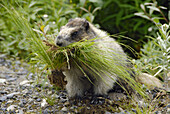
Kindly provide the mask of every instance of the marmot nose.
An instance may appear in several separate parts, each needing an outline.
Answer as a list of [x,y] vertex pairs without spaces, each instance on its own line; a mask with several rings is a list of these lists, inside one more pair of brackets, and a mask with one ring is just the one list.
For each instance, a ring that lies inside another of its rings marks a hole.
[[61,42],[57,42],[56,45],[61,46],[62,46],[62,43]]
[[62,46],[62,42],[59,40],[61,40],[61,36],[57,36],[56,39],[57,40],[56,45],[61,46]]

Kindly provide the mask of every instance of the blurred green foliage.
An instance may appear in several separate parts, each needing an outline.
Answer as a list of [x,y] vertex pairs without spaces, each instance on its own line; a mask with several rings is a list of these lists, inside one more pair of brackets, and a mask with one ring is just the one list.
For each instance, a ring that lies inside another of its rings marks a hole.
[[[155,24],[155,27],[153,27],[158,29],[158,31],[152,36],[147,36],[148,40],[149,41],[145,44],[144,45],[142,50],[141,48],[141,53],[140,51],[142,57],[140,59],[136,60],[136,64],[137,64],[139,70],[144,72],[148,72],[152,74],[153,76],[157,76],[159,78],[163,81],[168,82],[168,74],[170,70],[170,37],[169,35],[170,31],[168,23],[169,23],[169,20],[164,14],[161,10],[162,9],[167,9],[167,8],[162,6],[158,6],[157,2],[155,1],[151,3],[145,3],[140,5],[142,10],[142,11],[135,13],[135,15],[139,16],[151,21],[151,22]],[[156,16],[153,14],[157,13],[157,12],[161,14],[161,16]],[[161,23],[161,22],[163,19],[165,23]],[[153,29],[152,27],[148,29]],[[170,15],[169,13],[169,17],[170,19]]]
[[[23,15],[29,22],[36,32],[39,32],[42,37],[47,33],[55,38],[61,26],[67,23],[70,18],[81,17],[85,18],[89,21],[94,23],[98,27],[105,30],[111,34],[120,33],[133,39],[139,42],[136,43],[126,39],[120,38],[117,39],[118,41],[130,46],[139,52],[143,44],[148,38],[144,35],[154,34],[156,29],[148,32],[148,28],[154,25],[154,24],[146,20],[141,18],[134,15],[135,12],[141,11],[140,4],[142,3],[151,2],[151,0],[124,0],[120,1],[116,0],[1,0],[0,4],[5,4],[11,8],[13,7],[23,14]],[[1,56],[6,55],[23,58],[27,57],[31,50],[29,42],[26,44],[23,42],[27,42],[27,37],[20,30],[16,29],[16,27],[8,13],[1,5],[0,7],[0,17],[1,15],[0,22],[1,26],[0,27],[0,52]],[[158,0],[159,5],[167,5],[165,1]],[[165,14],[167,17],[166,11],[167,10],[163,10]],[[157,13],[156,15],[158,16],[161,14]]]

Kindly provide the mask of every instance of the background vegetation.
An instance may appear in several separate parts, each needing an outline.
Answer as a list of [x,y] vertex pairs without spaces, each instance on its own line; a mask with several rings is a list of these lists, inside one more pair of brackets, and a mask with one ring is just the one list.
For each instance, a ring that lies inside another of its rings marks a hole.
[[[148,41],[148,38],[144,35],[155,35],[155,29],[154,24],[149,21],[134,15],[135,12],[141,11],[140,5],[141,3],[152,2],[152,0],[128,0],[124,1],[110,0],[56,0],[47,0],[49,1],[43,0],[38,1],[28,0],[7,0],[6,3],[10,8],[10,5],[17,9],[19,9],[31,24],[31,26],[37,30],[42,31],[45,27],[45,32],[52,35],[56,36],[60,27],[66,23],[67,23],[68,19],[78,17],[82,17],[94,23],[99,27],[107,31],[111,34],[120,33],[139,42],[137,43],[126,39],[118,38],[118,41],[122,42],[126,44],[131,44],[130,46],[134,48],[138,52],[140,52],[140,48],[143,46],[144,42]],[[21,35],[21,31],[16,28],[9,15],[5,9],[0,6],[1,16],[0,22],[1,24],[0,29],[1,51],[0,53],[19,57],[24,58],[28,55],[29,51],[29,43],[26,47],[24,43],[27,40]],[[158,0],[158,5],[162,5],[166,7],[168,4],[166,0]],[[166,18],[168,15],[167,10],[164,9],[162,10]],[[159,16],[162,14],[157,13],[153,15]],[[166,21],[162,20],[160,21],[164,23]],[[154,28],[150,31],[147,30],[152,28]],[[19,8],[21,5],[23,9]],[[132,53],[131,56],[134,57]]]
[[[4,4],[10,8],[14,7],[18,11],[22,14],[29,23],[34,30],[43,39],[50,37],[54,39],[57,35],[59,31],[60,27],[66,24],[70,18],[81,17],[85,18],[91,22],[92,22],[98,27],[107,31],[112,34],[118,33],[131,38],[137,41],[138,43],[128,40],[124,38],[117,38],[118,41],[130,46],[136,50],[139,54],[135,56],[132,54],[125,47],[125,51],[127,51],[132,57],[141,58],[135,62],[138,66],[142,70],[146,72],[150,72],[154,75],[160,77],[163,81],[162,73],[167,74],[169,67],[169,55],[169,43],[162,44],[162,42],[157,38],[159,37],[165,41],[163,42],[168,42],[168,38],[166,39],[162,37],[162,34],[158,35],[157,32],[160,31],[157,23],[168,23],[168,9],[167,11],[168,4],[166,0],[126,0],[122,1],[114,0],[47,0],[34,1],[32,0],[8,0],[6,1],[0,1],[1,4]],[[0,6],[1,15],[0,22],[1,26],[0,27],[0,56],[8,56],[16,58],[24,59],[28,57],[32,50],[31,44],[25,33],[18,29],[17,28],[6,9]],[[154,3],[151,5],[145,5],[144,7],[144,3]],[[165,34],[169,34],[168,29],[167,29]],[[167,49],[163,49],[164,45],[166,45]],[[141,12],[135,15],[133,14],[137,12]],[[164,52],[166,52],[166,56],[164,58]],[[156,17],[157,20],[151,20]],[[165,7],[159,7],[163,5]],[[145,37],[149,35],[151,37]],[[157,59],[153,58],[157,56]],[[142,64],[144,63],[150,63],[148,64]],[[166,73],[163,72],[165,69]]]

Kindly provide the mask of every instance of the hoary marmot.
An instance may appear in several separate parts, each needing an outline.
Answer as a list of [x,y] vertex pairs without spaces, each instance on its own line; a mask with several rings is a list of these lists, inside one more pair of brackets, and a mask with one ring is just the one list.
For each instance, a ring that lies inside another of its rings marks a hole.
[[[56,45],[61,46],[67,46],[72,43],[75,42],[77,42],[83,39],[84,38],[89,39],[98,38],[102,38],[100,39],[96,39],[96,42],[101,42],[96,45],[98,46],[105,51],[107,51],[109,48],[114,50],[115,52],[126,56],[121,46],[112,38],[105,32],[97,28],[89,22],[87,20],[79,18],[75,18],[70,20],[69,21],[65,26],[61,27],[61,29],[55,41]],[[118,80],[116,76],[107,76],[104,74],[102,74],[102,78],[100,77],[97,79],[93,76],[89,74],[89,78],[90,76],[92,80],[94,84],[94,85],[86,78],[85,77],[81,70],[74,64],[70,63],[70,69],[67,69],[63,70],[63,73],[66,77],[67,82],[66,89],[70,98],[78,97],[82,97],[86,91],[90,89],[94,95],[98,96],[99,95],[107,95],[109,91],[113,90],[113,88],[116,84],[114,80]],[[84,69],[87,74],[88,74],[88,70]],[[110,47],[108,48],[103,48],[105,47]],[[107,83],[107,84],[105,83],[106,81]],[[115,56],[117,55],[112,55]]]

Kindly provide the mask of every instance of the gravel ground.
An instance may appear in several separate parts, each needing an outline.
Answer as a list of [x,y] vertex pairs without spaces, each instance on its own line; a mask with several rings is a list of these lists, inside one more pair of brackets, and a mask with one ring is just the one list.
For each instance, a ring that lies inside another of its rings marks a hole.
[[[51,85],[47,82],[43,84],[41,83],[37,84],[36,76],[29,72],[25,69],[29,66],[16,60],[7,60],[3,58],[0,58],[0,114],[23,114],[27,113],[28,114],[41,113],[45,114],[54,113],[60,114],[69,113],[76,113],[87,114],[85,113],[92,114],[90,113],[97,114],[124,114],[139,113],[140,110],[143,114],[146,111],[150,110],[150,112],[157,114],[170,114],[170,103],[169,96],[166,91],[158,89],[146,90],[151,99],[146,102],[145,103],[143,99],[135,101],[131,100],[127,98],[119,99],[119,97],[113,101],[108,99],[100,98],[106,101],[102,104],[90,104],[90,96],[87,97],[86,100],[83,100],[75,104],[71,104],[68,99],[66,91],[57,91],[56,88]],[[120,96],[121,94],[116,95]],[[151,109],[151,105],[153,106]],[[127,97],[129,96],[124,96]]]

